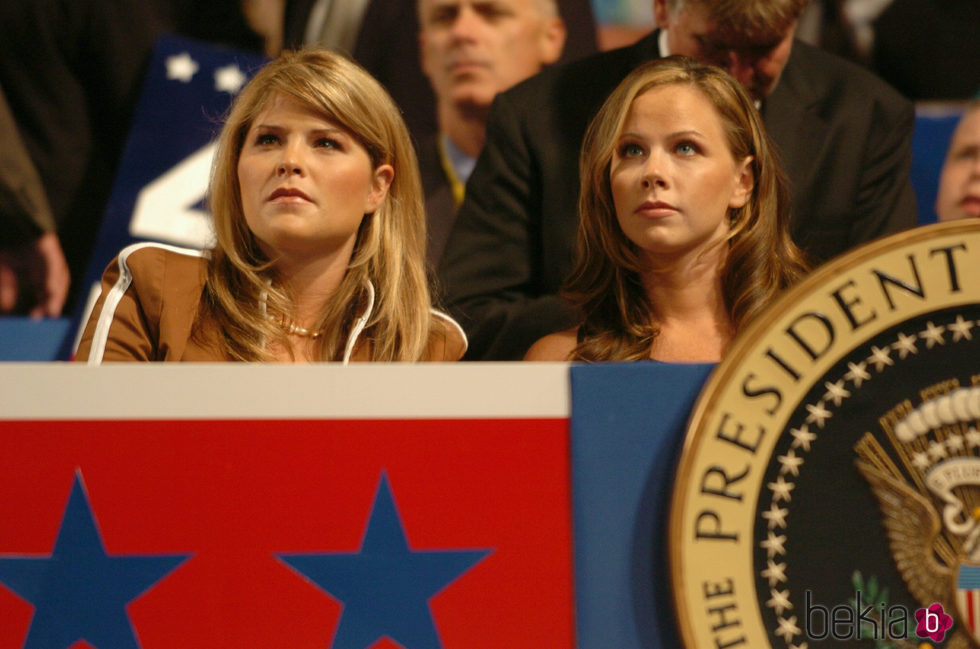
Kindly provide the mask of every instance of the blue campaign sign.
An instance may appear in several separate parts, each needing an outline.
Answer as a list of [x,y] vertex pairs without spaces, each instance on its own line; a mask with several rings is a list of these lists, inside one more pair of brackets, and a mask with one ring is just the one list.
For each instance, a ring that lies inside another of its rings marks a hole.
[[[204,203],[216,135],[232,100],[250,77],[266,62],[262,57],[175,36],[163,36],[158,42],[148,69],[112,193],[86,273],[84,295],[95,289],[106,266],[123,247],[138,241],[161,241],[194,248],[207,247],[211,242],[211,225]],[[79,324],[94,298],[81,299],[75,318]]]
[[674,472],[692,406],[714,365],[653,363],[612,363],[571,367],[572,407],[571,436],[577,649],[657,649],[681,646],[675,625],[667,564],[667,519]]

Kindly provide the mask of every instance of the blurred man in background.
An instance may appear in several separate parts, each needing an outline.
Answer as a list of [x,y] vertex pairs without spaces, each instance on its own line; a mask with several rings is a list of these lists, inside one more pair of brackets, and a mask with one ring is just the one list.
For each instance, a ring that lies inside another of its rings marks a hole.
[[421,140],[419,153],[429,226],[428,261],[434,267],[439,261],[456,211],[463,199],[465,184],[486,139],[486,122],[491,102],[498,93],[531,76],[560,58],[567,34],[555,0],[419,0],[421,65],[435,93],[438,134]]

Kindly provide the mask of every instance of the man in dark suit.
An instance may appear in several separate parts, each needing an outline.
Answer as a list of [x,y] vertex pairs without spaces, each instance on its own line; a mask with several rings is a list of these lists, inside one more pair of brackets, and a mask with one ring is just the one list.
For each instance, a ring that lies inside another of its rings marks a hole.
[[[363,14],[349,54],[383,84],[403,111],[406,122],[412,134],[418,138],[437,130],[435,97],[422,71],[419,59],[417,0],[357,0],[362,6]],[[563,61],[570,61],[596,52],[595,24],[588,0],[558,0],[559,7],[566,24],[568,35]],[[293,49],[317,40],[306,38],[317,2],[340,3],[351,3],[351,0],[287,0],[284,15],[284,47]],[[485,0],[484,4],[492,4],[492,0]]]
[[498,93],[531,76],[560,57],[565,41],[565,27],[554,0],[419,0],[421,64],[436,95],[439,133],[422,139],[419,148],[419,160],[425,193],[428,224],[427,260],[434,270],[440,259],[457,209],[463,198],[464,185],[484,144],[487,115],[492,101]]
[[797,20],[807,0],[654,0],[654,13],[661,28],[634,45],[548,70],[496,97],[488,119],[487,142],[467,186],[466,198],[452,230],[439,273],[449,307],[471,337],[468,358],[517,359],[541,336],[573,325],[557,293],[570,268],[577,222],[578,154],[585,129],[607,96],[630,71],[645,61],[671,54],[684,54],[725,67],[754,94],[792,185],[792,236],[816,263],[876,237],[915,226],[917,214],[909,173],[914,112],[910,103],[865,70],[793,39]]

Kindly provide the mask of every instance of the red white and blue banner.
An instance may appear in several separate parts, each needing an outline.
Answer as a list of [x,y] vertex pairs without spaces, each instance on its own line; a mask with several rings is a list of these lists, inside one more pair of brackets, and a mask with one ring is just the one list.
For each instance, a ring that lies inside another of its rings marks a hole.
[[507,368],[446,366],[322,367],[200,366],[196,367],[0,365],[0,621],[0,648],[63,649],[274,647],[334,649],[513,648],[574,647],[566,366]]
[[654,364],[493,364],[308,366],[212,365],[0,365],[0,649],[230,648],[407,649],[445,648],[656,649],[677,646],[664,552],[667,496],[688,413],[711,366]]

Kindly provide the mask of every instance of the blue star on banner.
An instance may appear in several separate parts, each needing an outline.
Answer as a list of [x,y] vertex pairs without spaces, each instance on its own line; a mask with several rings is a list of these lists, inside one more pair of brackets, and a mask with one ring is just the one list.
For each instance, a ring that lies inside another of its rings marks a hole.
[[436,649],[442,646],[427,600],[441,591],[489,554],[492,550],[418,551],[410,549],[387,478],[383,473],[376,495],[360,551],[355,553],[279,554],[279,558],[319,587],[344,603],[343,609],[331,649],[365,649],[386,635],[408,649]]
[[52,554],[48,558],[0,556],[0,582],[36,607],[23,649],[64,649],[82,639],[97,649],[136,649],[140,646],[125,608],[127,604],[149,589],[186,559],[190,555],[110,556],[106,553],[94,514],[88,501],[81,475],[77,474],[67,504]]

